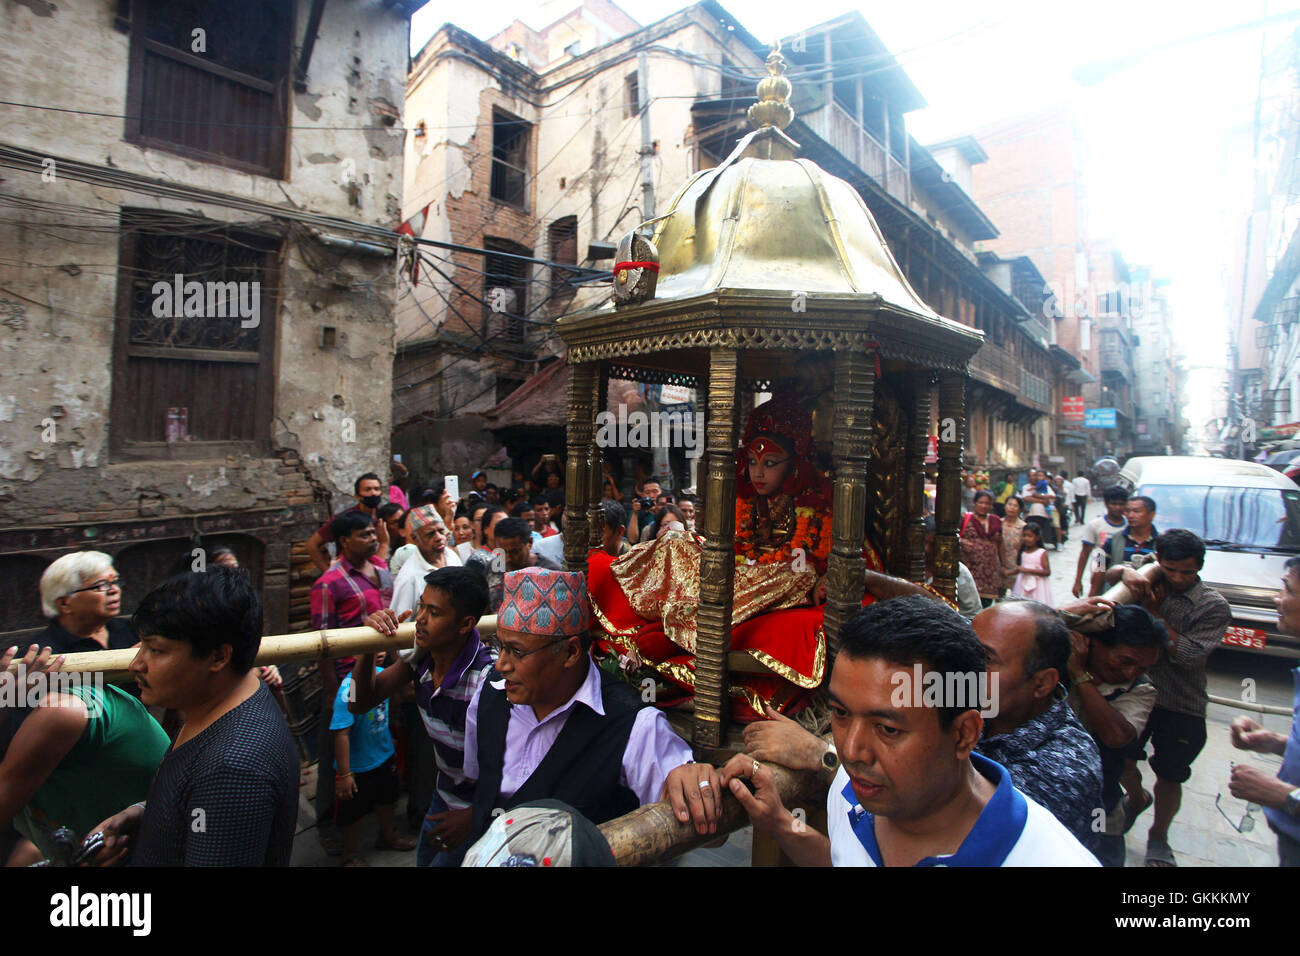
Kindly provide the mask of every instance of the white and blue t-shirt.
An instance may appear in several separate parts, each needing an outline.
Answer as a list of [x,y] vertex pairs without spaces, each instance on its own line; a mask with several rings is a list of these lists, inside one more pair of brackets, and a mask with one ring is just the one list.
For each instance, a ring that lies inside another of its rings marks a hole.
[[[348,674],[337,691],[330,726],[330,731],[349,730],[349,743],[350,769],[355,773],[363,773],[383,765],[395,752],[388,719],[389,709],[388,699],[363,715],[353,715],[347,707],[351,696],[352,674]],[[376,676],[385,669],[376,666]],[[337,760],[334,765],[337,772]]]
[[[916,866],[1000,867],[1005,866],[1100,866],[1096,858],[1047,810],[1015,788],[1006,768],[974,752],[970,758],[976,769],[997,788],[957,851],[951,855],[921,859]],[[827,805],[832,864],[836,866],[884,866],[874,834],[874,816],[859,805],[845,769],[841,766],[828,792]]]

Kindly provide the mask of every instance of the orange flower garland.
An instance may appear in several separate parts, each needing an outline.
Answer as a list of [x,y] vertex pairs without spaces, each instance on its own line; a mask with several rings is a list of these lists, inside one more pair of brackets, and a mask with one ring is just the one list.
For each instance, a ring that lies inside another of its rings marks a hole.
[[829,555],[832,545],[832,520],[830,515],[823,512],[814,534],[812,526],[819,510],[805,506],[796,508],[796,527],[791,539],[777,551],[768,553],[757,553],[753,541],[754,536],[753,499],[737,499],[735,543],[737,564],[772,564],[792,561],[795,550],[802,550],[806,556],[823,563]]

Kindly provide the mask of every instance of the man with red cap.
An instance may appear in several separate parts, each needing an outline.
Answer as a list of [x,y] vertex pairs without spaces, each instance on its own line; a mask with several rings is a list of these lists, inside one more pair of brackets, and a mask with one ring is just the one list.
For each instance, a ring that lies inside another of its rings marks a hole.
[[644,704],[636,688],[608,675],[591,660],[585,575],[534,567],[506,573],[498,619],[499,654],[495,671],[479,688],[466,716],[464,771],[476,781],[473,809],[473,839],[483,834],[497,812],[545,798],[561,799],[598,825],[645,804],[669,799],[679,820],[692,821],[700,834],[714,833],[721,814],[720,779],[714,767],[693,762],[690,746],[674,732],[662,712]]

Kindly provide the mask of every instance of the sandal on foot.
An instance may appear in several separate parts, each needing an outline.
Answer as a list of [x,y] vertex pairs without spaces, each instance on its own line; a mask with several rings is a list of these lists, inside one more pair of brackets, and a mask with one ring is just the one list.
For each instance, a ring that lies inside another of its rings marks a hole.
[[404,836],[396,836],[390,841],[380,838],[376,843],[376,850],[388,850],[405,852],[415,849],[417,845],[417,840]]
[[1149,838],[1144,866],[1156,868],[1176,867],[1177,865],[1173,852],[1167,841]]
[[1148,790],[1142,789],[1143,804],[1135,811],[1131,809],[1130,805],[1125,800],[1125,821],[1122,830],[1122,834],[1127,834],[1131,829],[1139,816],[1153,805],[1154,799],[1152,793]]

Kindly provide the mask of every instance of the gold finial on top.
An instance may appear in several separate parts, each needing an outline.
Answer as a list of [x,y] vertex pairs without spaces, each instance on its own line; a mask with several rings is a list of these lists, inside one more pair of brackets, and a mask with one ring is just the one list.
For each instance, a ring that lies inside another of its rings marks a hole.
[[783,130],[793,119],[795,114],[788,102],[793,86],[784,75],[786,64],[780,52],[780,39],[774,42],[766,63],[769,75],[760,80],[756,88],[759,102],[749,107],[747,115],[751,123],[757,128],[773,126]]

